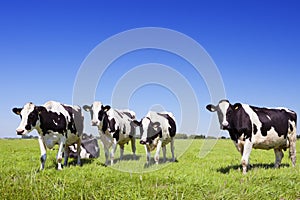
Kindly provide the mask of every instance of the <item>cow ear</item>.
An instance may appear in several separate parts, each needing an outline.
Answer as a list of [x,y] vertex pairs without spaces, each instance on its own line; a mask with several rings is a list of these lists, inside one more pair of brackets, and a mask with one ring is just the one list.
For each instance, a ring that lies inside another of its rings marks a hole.
[[210,112],[214,112],[218,109],[215,108],[217,107],[211,104],[210,104],[206,106],[206,109],[210,111]]
[[141,121],[134,120],[130,123],[135,127],[137,127],[141,125]]
[[109,105],[103,106],[102,104],[102,109],[105,113],[106,112],[109,110],[110,110],[111,107]]
[[22,108],[13,108],[12,110],[15,114],[20,115],[21,113]]
[[242,105],[239,103],[237,103],[233,105],[233,109],[236,110],[238,110]]
[[157,129],[160,125],[160,123],[159,122],[155,122],[152,124],[153,128]]
[[84,105],[83,108],[85,111],[90,112],[91,108],[92,107],[88,105]]
[[39,112],[37,113],[40,114],[44,111],[46,110],[46,108],[42,106],[36,106],[34,109]]

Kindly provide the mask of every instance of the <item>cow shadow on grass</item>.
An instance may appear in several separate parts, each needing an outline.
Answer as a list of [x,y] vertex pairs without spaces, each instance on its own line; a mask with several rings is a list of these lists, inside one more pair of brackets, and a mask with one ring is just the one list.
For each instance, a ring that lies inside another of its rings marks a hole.
[[[91,158],[89,159],[81,159],[81,163],[80,167],[82,167],[82,166],[90,164],[94,162],[98,162],[96,161],[100,158]],[[56,160],[54,159],[51,161],[53,162],[49,161],[47,162],[51,162],[51,164],[45,166],[44,170],[47,169],[56,169],[57,171],[58,167],[58,164]],[[68,165],[66,166],[63,165],[63,161],[62,164],[62,168],[67,168],[71,166],[78,166],[77,163],[77,159],[69,158]],[[39,172],[44,171],[39,168],[38,169],[37,167],[36,172]],[[103,166],[105,166],[104,163]]]
[[[275,163],[268,163],[270,164],[264,163],[258,163],[256,164],[250,164],[252,165],[248,166],[247,171],[250,171],[256,169],[268,169],[272,168],[275,169],[274,164]],[[226,167],[222,167],[218,169],[217,168],[217,172],[223,173],[224,174],[228,174],[231,170],[236,171],[234,170],[242,171],[242,165],[240,164],[238,165],[231,165]],[[285,163],[280,165],[280,168],[285,167],[290,167],[290,165]]]
[[[97,160],[99,158],[88,158],[90,159],[84,158],[86,159],[81,159],[81,165],[79,166],[87,165],[85,164],[90,164]],[[77,164],[77,159],[74,159],[68,162],[68,166],[76,166]]]
[[[162,164],[171,163],[177,163],[179,162],[176,158],[174,162],[172,158],[167,158],[166,161],[162,161],[164,160],[160,159],[158,165]],[[155,165],[157,165],[154,159],[155,158],[151,158],[149,163],[145,163],[144,166],[145,169]]]
[[[127,161],[139,161],[141,157],[142,156],[136,155],[135,157],[131,154],[127,154],[129,155],[123,155],[123,158],[122,159],[118,158],[115,158],[114,160],[114,164],[117,164],[118,162]],[[111,166],[110,162],[110,158],[107,166],[105,163],[101,163],[101,165],[105,167],[110,166]]]
[[131,154],[125,154],[127,155],[123,155],[122,159],[118,158],[114,159],[114,163],[116,163],[120,161],[136,161],[140,160],[141,156],[140,155],[136,155],[135,157]]
[[[81,164],[79,165],[81,167],[85,165],[86,165],[90,164],[94,162],[98,159],[100,158],[92,158],[86,159],[88,158],[84,158],[82,159],[81,160]],[[63,168],[69,167],[72,166],[78,166],[78,165],[77,164],[77,159],[75,159],[69,158],[68,164],[67,166],[63,166]],[[57,169],[57,164],[55,160],[54,162],[56,166]]]

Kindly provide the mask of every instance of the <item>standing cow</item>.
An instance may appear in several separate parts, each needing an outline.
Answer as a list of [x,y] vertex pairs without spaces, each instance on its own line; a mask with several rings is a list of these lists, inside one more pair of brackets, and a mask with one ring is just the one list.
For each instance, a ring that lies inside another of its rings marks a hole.
[[[49,101],[42,106],[37,106],[30,102],[30,103],[25,104],[23,108],[13,108],[12,111],[21,117],[21,122],[16,131],[18,135],[24,135],[33,130],[36,129],[39,134],[38,138],[41,154],[41,163],[40,170],[44,169],[46,158],[46,148],[52,149],[54,145],[59,144],[59,148],[57,156],[58,170],[61,170],[62,168],[61,164],[63,151],[65,151],[64,158],[64,165],[66,166],[68,162],[68,153],[69,151],[67,147],[76,143],[79,147],[81,144],[81,137],[83,130],[83,118],[80,107],[76,106],[71,106],[62,104],[58,102],[53,101]],[[78,157],[77,164],[80,165],[80,148],[78,148],[77,153]]]
[[293,165],[295,167],[296,157],[296,128],[297,116],[295,112],[286,108],[259,108],[245,104],[237,103],[233,105],[227,100],[221,100],[218,105],[215,106],[210,104],[205,107],[212,112],[217,112],[221,129],[228,130],[230,136],[239,152],[241,153],[242,157],[241,161],[243,169],[243,173],[246,173],[249,159],[252,148],[261,149],[274,149],[276,159],[275,160],[275,169],[280,166],[283,155],[282,150],[289,148],[289,155]]
[[[83,133],[81,143],[80,149],[81,147],[80,154],[80,158],[83,159],[98,158],[100,155],[100,151],[97,138],[94,137],[94,136]],[[69,146],[69,157],[72,158],[76,158],[77,160],[77,144],[72,144],[74,145]]]
[[136,149],[135,142],[135,126],[133,122],[135,118],[135,112],[128,110],[120,110],[114,109],[109,106],[104,106],[100,101],[95,101],[91,106],[87,105],[83,105],[83,109],[91,114],[91,126],[97,126],[99,133],[101,142],[102,141],[104,148],[106,160],[105,164],[108,165],[109,151],[110,147],[113,147],[110,153],[111,163],[112,166],[114,161],[114,156],[117,146],[117,144],[120,145],[120,160],[122,160],[124,151],[124,145],[131,141],[131,146],[134,158],[135,158],[135,153]]
[[173,163],[175,161],[174,150],[174,138],[176,134],[176,126],[175,119],[173,114],[169,112],[163,112],[159,113],[157,112],[149,111],[148,113],[140,122],[136,121],[135,122],[140,128],[140,133],[141,137],[140,144],[145,145],[145,148],[147,160],[147,164],[151,163],[150,162],[150,156],[151,156],[150,152],[156,149],[154,159],[157,165],[159,161],[160,150],[162,147],[163,152],[164,162],[166,161],[166,145],[171,142],[171,147],[172,159]]

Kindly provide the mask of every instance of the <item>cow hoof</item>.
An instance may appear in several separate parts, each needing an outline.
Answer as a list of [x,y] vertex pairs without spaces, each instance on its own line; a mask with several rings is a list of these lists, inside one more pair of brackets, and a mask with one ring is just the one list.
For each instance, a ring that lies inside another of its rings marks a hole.
[[245,168],[244,166],[243,169],[243,174],[246,175],[247,174],[247,167]]
[[154,159],[157,164],[159,161],[159,156],[155,156]]
[[149,168],[150,166],[150,164],[149,163],[145,163],[144,166],[144,168]]
[[35,171],[38,172],[36,173],[41,172],[45,170],[42,168],[39,168]]
[[57,168],[57,170],[62,170],[63,168],[64,167],[60,164],[62,163],[58,163]]

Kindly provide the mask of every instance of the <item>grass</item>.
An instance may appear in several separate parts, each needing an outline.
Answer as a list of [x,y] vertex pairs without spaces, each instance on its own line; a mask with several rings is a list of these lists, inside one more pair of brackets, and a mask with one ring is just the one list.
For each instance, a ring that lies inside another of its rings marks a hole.
[[[240,161],[241,157],[230,140],[218,140],[210,152],[204,158],[201,148],[206,140],[176,140],[175,149],[178,161],[174,163],[168,162],[157,165],[151,165],[145,168],[145,154],[143,146],[137,143],[138,160],[132,160],[130,154],[130,145],[125,147],[125,160],[118,162],[118,148],[115,166],[104,167],[104,154],[102,148],[100,158],[92,160],[85,160],[82,167],[75,166],[73,159],[69,161],[70,166],[60,171],[56,170],[55,156],[57,151],[48,151],[48,155],[45,170],[39,172],[39,149],[37,140],[23,140],[19,139],[11,140],[1,139],[0,144],[0,193],[1,199],[117,199],[300,199],[300,167],[299,163],[293,168],[286,152],[282,162],[283,166],[279,169],[273,169],[275,157],[273,151],[253,150],[251,154],[251,168],[246,175],[242,175]],[[300,144],[298,140],[297,153],[300,152]],[[168,145],[167,150],[169,159],[171,157]],[[203,151],[208,151],[206,146]],[[299,160],[300,154],[296,154]]]

